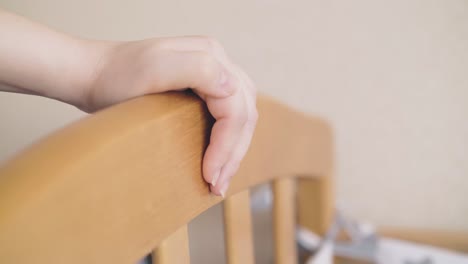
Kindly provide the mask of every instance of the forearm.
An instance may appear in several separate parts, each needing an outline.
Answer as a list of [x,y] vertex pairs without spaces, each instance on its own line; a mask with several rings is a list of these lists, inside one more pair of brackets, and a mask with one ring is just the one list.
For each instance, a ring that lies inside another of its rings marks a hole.
[[80,107],[86,100],[86,92],[94,78],[93,77],[98,69],[100,60],[107,48],[107,44],[103,42],[94,42],[71,37],[67,35],[59,33],[10,13],[0,10],[0,89],[4,91],[27,93],[40,95],[57,99]]

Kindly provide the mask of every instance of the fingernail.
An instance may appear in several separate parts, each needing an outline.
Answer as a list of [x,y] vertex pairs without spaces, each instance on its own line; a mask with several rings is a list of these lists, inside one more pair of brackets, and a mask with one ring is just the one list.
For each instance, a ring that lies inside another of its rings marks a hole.
[[225,198],[225,195],[229,187],[229,181],[227,182],[221,187],[220,192],[222,197]]
[[217,197],[219,197],[219,195],[214,192],[214,186],[212,185],[210,185],[210,195]]
[[211,184],[214,188],[215,187],[219,178],[220,172],[220,170],[219,170],[215,172],[213,178],[212,176]]

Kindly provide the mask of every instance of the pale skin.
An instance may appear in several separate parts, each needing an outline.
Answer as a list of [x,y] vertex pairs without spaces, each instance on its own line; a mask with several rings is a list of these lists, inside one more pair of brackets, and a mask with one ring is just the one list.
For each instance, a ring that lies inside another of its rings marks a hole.
[[177,90],[191,89],[205,101],[210,112],[216,121],[212,129],[210,141],[203,160],[203,177],[210,185],[212,193],[224,196],[232,177],[236,172],[249,146],[257,120],[256,99],[256,90],[252,81],[242,69],[230,61],[223,48],[216,40],[208,37],[197,36],[149,39],[129,42],[116,42],[81,39],[57,32],[48,28],[6,11],[0,10],[0,91],[32,94],[52,98],[73,105],[82,110],[91,113],[114,104],[142,95]]

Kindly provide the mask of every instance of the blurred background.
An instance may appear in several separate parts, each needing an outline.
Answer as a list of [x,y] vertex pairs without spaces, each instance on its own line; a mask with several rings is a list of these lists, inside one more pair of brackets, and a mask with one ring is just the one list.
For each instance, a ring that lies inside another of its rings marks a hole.
[[[95,1],[91,0],[0,0],[1,7],[65,32],[82,37],[115,40],[131,40],[163,36],[192,35],[211,35],[223,44],[233,60],[243,66],[256,82],[260,92],[271,96],[297,109],[329,120],[335,130],[337,171],[336,178],[338,203],[349,214],[380,226],[412,227],[445,230],[468,230],[468,46],[468,2],[464,0],[440,1],[308,0],[288,1],[272,0],[228,1],[206,0],[202,1],[112,0]],[[4,160],[40,137],[85,115],[75,108],[49,99],[0,92],[0,161]],[[195,221],[191,232],[200,235],[207,231],[206,220],[222,216],[218,207]],[[222,236],[222,230],[211,236]]]

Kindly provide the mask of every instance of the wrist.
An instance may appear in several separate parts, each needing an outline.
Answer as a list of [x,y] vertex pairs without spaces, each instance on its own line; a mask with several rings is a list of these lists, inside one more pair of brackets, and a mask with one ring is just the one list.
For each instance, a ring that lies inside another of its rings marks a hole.
[[86,60],[82,60],[83,64],[81,74],[81,76],[77,78],[76,91],[73,100],[68,102],[74,105],[78,108],[86,112],[92,112],[96,110],[93,100],[93,95],[95,92],[97,80],[98,80],[104,67],[108,64],[118,42],[106,41],[84,40],[80,40],[82,44],[81,45],[85,55]]

